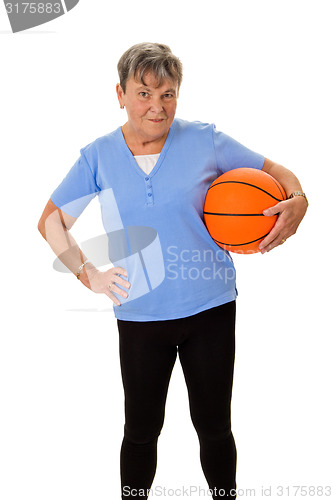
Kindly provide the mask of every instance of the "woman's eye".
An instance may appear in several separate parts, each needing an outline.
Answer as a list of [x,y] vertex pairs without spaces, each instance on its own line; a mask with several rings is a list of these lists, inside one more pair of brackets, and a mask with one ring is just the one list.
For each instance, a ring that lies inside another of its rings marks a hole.
[[142,97],[147,97],[149,94],[146,92],[141,92],[138,94]]
[[165,94],[164,97],[168,99],[173,98],[173,94]]

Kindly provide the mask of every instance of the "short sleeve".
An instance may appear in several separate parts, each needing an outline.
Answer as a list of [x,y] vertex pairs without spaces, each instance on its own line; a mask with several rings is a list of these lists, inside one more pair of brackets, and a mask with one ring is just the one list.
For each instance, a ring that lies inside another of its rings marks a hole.
[[74,217],[79,217],[83,211],[93,198],[96,196],[100,189],[97,185],[95,177],[89,165],[84,153],[84,148],[80,150],[81,155],[57,188],[53,192],[50,197],[52,202],[65,213]]
[[244,167],[262,169],[265,159],[265,157],[247,148],[229,136],[216,130],[214,125],[213,132],[213,138],[216,156],[218,172],[220,174],[233,169]]

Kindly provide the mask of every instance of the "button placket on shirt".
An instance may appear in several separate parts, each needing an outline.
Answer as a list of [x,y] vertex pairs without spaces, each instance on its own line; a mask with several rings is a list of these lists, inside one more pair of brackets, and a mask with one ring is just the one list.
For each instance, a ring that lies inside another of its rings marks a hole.
[[151,178],[147,176],[145,177],[146,195],[146,201],[147,205],[153,205],[153,195],[151,179]]

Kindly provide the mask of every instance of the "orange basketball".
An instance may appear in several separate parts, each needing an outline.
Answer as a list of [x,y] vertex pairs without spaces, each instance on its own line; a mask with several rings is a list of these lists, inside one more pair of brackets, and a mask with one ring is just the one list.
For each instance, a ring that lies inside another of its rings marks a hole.
[[267,235],[275,224],[277,216],[264,216],[262,211],[286,199],[285,191],[279,183],[270,175],[264,171],[253,168],[238,168],[227,172],[216,179],[208,189],[204,206],[204,221],[211,236],[219,246],[232,252],[241,253],[254,253],[259,252],[259,244]]

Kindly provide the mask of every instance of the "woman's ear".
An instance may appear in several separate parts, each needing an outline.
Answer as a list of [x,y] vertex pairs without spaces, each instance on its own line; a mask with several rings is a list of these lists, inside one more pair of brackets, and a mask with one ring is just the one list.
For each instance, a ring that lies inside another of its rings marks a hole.
[[124,92],[120,84],[118,82],[116,85],[116,91],[118,99],[120,106],[121,110],[122,108],[123,110],[124,106],[123,100]]

